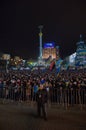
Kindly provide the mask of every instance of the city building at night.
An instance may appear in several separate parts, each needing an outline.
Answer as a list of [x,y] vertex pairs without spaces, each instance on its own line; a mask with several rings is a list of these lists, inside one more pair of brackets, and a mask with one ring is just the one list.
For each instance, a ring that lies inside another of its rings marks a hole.
[[48,43],[44,43],[43,51],[42,55],[43,53],[42,58],[43,59],[47,59],[47,58],[51,57],[51,59],[56,59],[59,54],[59,47],[56,47],[54,42],[50,42]]
[[0,57],[0,59],[5,60],[10,60],[11,56],[10,54],[2,53]]

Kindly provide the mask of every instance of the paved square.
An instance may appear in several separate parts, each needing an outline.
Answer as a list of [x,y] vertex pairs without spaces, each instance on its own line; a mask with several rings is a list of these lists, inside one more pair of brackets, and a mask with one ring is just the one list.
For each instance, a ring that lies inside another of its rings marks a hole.
[[52,107],[47,109],[48,113],[48,120],[46,121],[45,122],[43,118],[40,118],[40,119],[36,117],[36,107],[30,107],[29,105],[17,104],[18,105],[12,104],[0,104],[0,130],[85,130],[86,128],[86,111],[76,110],[65,110],[61,108]]

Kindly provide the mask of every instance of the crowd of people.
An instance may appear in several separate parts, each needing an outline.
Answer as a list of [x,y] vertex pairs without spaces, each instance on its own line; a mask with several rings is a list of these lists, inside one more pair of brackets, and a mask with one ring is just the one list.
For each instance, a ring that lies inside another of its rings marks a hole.
[[[80,95],[81,100],[83,100],[83,104],[84,102],[86,105],[86,69],[81,69],[83,70],[70,70],[62,71],[58,73],[57,74],[52,71],[52,72],[49,70],[44,71],[40,70],[33,71],[27,70],[29,71],[9,71],[8,73],[4,72],[0,72],[0,98],[7,99],[11,99],[15,101],[35,101],[36,99],[36,94],[39,89],[41,83],[45,87],[48,93],[48,97],[51,103],[52,102],[57,102],[59,103],[63,101],[64,103],[65,101],[65,97],[67,97],[66,102],[68,99],[70,104],[71,100],[73,103],[80,102],[77,100],[76,102],[76,94],[78,98]],[[79,96],[77,90],[79,90],[80,94]],[[65,94],[66,92],[66,96]],[[69,96],[69,99],[68,98]]]

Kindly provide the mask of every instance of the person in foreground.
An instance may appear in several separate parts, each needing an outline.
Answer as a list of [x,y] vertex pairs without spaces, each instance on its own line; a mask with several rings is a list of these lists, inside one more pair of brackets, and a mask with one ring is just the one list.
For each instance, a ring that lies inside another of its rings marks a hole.
[[46,109],[46,105],[48,98],[48,94],[46,89],[43,84],[40,84],[39,90],[37,91],[36,95],[37,107],[37,111],[38,117],[41,117],[41,110],[43,115],[44,120],[47,120],[47,114]]

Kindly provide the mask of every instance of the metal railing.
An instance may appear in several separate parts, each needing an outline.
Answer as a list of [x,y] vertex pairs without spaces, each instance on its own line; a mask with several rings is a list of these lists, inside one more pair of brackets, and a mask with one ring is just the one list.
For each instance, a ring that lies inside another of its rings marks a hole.
[[[57,105],[61,106],[67,109],[70,107],[79,106],[80,106],[81,111],[86,105],[86,88],[65,88],[63,89],[62,87],[58,88],[51,87],[53,88],[49,88],[48,95],[48,103],[50,106],[54,104]],[[35,94],[33,88],[27,88],[29,89],[22,87],[18,88],[10,86],[8,87],[0,88],[0,100],[4,102],[3,103],[7,101],[10,103],[11,102],[32,102],[32,103],[36,102],[36,92]]]

